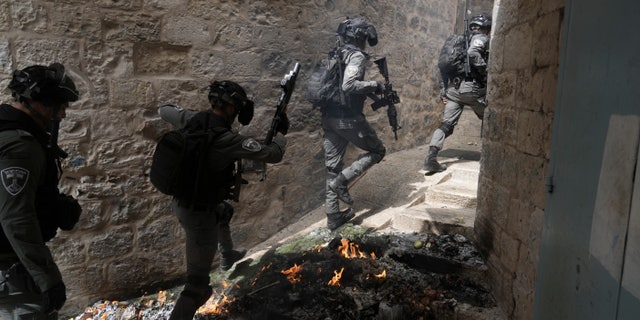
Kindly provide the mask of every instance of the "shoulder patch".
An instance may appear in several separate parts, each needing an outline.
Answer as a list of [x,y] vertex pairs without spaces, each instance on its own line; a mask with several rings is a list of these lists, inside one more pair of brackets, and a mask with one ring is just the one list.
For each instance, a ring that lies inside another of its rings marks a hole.
[[355,77],[357,76],[359,72],[359,68],[357,66],[353,65],[350,65],[346,67],[345,72],[345,78],[350,78]]
[[10,167],[4,169],[0,171],[0,178],[4,187],[7,192],[13,196],[15,196],[21,192],[27,184],[30,172],[24,168],[18,167]]
[[242,148],[248,151],[255,152],[261,151],[262,149],[262,147],[260,143],[254,139],[252,138],[248,138],[242,142]]

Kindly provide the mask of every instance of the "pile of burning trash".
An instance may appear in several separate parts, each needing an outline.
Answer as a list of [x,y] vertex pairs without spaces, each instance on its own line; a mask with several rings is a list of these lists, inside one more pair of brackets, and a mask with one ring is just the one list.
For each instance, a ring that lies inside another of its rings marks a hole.
[[[327,229],[319,229],[298,240],[270,250],[255,260],[245,260],[227,272],[217,271],[212,274],[216,282],[212,296],[196,315],[196,319],[421,319],[456,319],[456,309],[460,304],[480,309],[495,307],[495,301],[482,283],[485,268],[482,259],[470,241],[460,235],[408,234],[380,234],[353,227],[341,229],[341,235],[329,233]],[[179,290],[162,291],[155,295],[127,302],[98,302],[73,320],[106,319],[122,320],[137,319],[167,319]]]

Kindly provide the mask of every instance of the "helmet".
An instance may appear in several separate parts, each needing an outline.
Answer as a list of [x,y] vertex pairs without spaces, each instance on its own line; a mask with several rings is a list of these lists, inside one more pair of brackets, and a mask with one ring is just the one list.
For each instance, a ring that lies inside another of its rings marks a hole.
[[46,105],[59,105],[68,102],[78,101],[79,94],[72,79],[66,75],[65,69],[63,65],[59,63],[54,63],[49,66],[33,65],[21,70],[15,70],[12,79],[7,88],[12,92],[12,96],[17,100],[28,99],[41,102]]
[[378,42],[377,32],[374,26],[369,24],[363,17],[347,18],[347,19],[339,24],[337,34],[345,38],[362,39],[366,39],[370,46],[375,46]]
[[470,19],[469,26],[469,27],[474,26],[474,25],[484,29],[488,29],[491,28],[491,16],[490,16],[486,14],[479,14]]
[[226,81],[214,81],[209,87],[210,90],[208,98],[213,108],[224,103],[233,105],[238,113],[238,121],[243,125],[248,125],[252,120],[254,112],[254,105],[253,101],[248,99],[244,89],[236,83],[232,81],[224,80]]

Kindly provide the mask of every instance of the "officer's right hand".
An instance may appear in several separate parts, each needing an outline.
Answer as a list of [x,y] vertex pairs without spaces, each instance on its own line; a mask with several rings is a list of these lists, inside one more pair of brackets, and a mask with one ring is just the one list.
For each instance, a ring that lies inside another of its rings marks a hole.
[[276,135],[273,140],[273,142],[277,144],[284,152],[286,144],[286,139],[285,137],[280,135]]
[[44,292],[43,297],[43,305],[45,313],[48,314],[54,313],[60,310],[66,301],[66,288],[63,282],[61,282],[55,286]]
[[290,123],[288,117],[286,113],[283,113],[281,116],[280,122],[278,124],[278,128],[277,126],[276,131],[281,133],[282,135],[286,135],[289,129],[290,125]]

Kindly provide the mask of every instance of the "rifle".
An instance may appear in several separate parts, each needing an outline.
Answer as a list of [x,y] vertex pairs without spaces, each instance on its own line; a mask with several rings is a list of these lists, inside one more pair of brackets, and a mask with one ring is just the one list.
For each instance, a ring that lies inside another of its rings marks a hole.
[[[300,66],[298,62],[296,62],[293,69],[286,74],[281,81],[280,86],[282,88],[282,92],[279,98],[278,103],[276,106],[276,111],[272,120],[271,126],[264,141],[265,144],[271,144],[277,132],[279,125],[282,120],[283,115],[286,115],[286,110],[295,87],[295,83],[299,72]],[[260,171],[262,172],[261,182],[266,178],[266,163],[262,162],[259,166],[261,167]]]
[[282,115],[286,114],[286,109],[292,94],[294,90],[296,80],[299,72],[300,66],[297,61],[294,68],[285,75],[281,81],[280,86],[282,88],[282,92],[278,101],[276,108],[276,112],[273,117],[270,129],[267,134],[265,140],[265,144],[269,144],[272,143],[273,139],[277,132],[277,129],[282,119]]
[[56,118],[52,120],[51,124],[51,128],[50,137],[47,147],[53,151],[54,157],[64,159],[69,155],[58,146],[59,126],[62,119]]
[[465,11],[464,28],[464,33],[465,53],[464,51],[465,57],[465,61],[464,68],[465,78],[467,79],[471,77],[471,73],[469,56],[468,54],[470,38],[469,36],[468,13],[467,11],[469,6],[469,0],[467,0],[466,3]]
[[395,103],[400,103],[400,99],[398,96],[396,91],[392,89],[392,85],[389,80],[388,68],[385,56],[374,61],[378,67],[385,80],[384,89],[382,93],[382,99],[374,94],[367,95],[375,101],[370,105],[374,111],[383,106],[387,106],[387,113],[389,124],[392,128],[394,135],[396,141],[397,139],[397,130],[401,128],[398,124],[397,119],[397,111],[395,107]]

